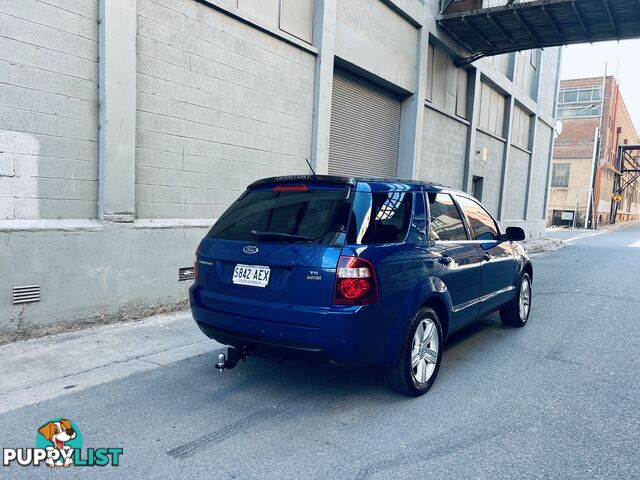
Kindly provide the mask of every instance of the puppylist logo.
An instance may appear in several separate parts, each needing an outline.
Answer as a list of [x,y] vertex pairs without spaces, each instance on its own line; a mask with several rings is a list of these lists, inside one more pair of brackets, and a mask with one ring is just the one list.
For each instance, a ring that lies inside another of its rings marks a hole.
[[82,449],[83,437],[76,424],[69,419],[55,418],[45,423],[38,428],[35,440],[35,448],[3,448],[3,466],[9,466],[13,463],[23,466],[33,465],[37,466],[43,463],[50,467],[91,466],[120,466],[120,457],[123,453],[123,448],[90,448]]

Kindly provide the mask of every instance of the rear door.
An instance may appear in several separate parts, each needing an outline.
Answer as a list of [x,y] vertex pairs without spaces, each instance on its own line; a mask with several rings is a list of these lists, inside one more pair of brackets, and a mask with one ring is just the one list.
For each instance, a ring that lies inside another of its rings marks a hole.
[[353,194],[349,185],[330,185],[319,183],[273,184],[250,189],[224,213],[201,243],[198,256],[199,285],[203,290],[203,301],[211,308],[234,313],[241,312],[248,317],[285,323],[318,326],[317,307],[330,307],[332,303],[335,271],[346,232]]
[[455,195],[456,200],[466,218],[472,239],[476,242],[482,256],[482,276],[480,296],[481,296],[480,313],[484,313],[494,309],[509,301],[512,297],[514,286],[515,263],[511,244],[507,241],[502,241],[499,226],[488,212],[475,200],[469,197],[459,195]]
[[427,192],[430,214],[429,231],[430,239],[432,243],[431,250],[435,260],[434,266],[436,274],[446,285],[452,300],[454,328],[458,328],[477,317],[481,280],[481,257],[477,245],[468,238],[462,215],[452,198],[448,193]]

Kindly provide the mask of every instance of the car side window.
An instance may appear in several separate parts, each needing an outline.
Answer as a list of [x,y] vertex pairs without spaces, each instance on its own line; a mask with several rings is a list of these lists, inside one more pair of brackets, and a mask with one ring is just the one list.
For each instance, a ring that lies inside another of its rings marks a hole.
[[433,193],[427,192],[430,211],[430,223],[429,233],[431,241],[454,241],[467,240],[467,236],[461,215],[451,196],[447,194],[439,193]]
[[402,243],[406,237],[411,223],[413,193],[409,192],[392,191],[390,192],[357,192],[354,202],[352,219],[350,222],[347,243],[368,245],[377,244]]
[[484,241],[499,240],[500,236],[496,223],[491,216],[480,204],[469,198],[456,195],[456,200],[468,220],[471,231],[472,239]]

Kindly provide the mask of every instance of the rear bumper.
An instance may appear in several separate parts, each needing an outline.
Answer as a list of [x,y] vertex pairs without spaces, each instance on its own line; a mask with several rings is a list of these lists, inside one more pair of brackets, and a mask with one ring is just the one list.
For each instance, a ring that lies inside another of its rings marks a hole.
[[[391,334],[393,319],[383,315],[380,305],[360,306],[340,306],[319,309],[313,325],[295,323],[296,311],[270,308],[266,307],[260,319],[242,315],[242,304],[222,301],[194,284],[190,289],[190,299],[192,314],[199,328],[209,337],[223,344],[239,347],[247,345],[258,355],[297,359],[308,359],[316,362],[353,366],[376,365],[391,365],[395,360],[396,354]],[[306,308],[305,319],[311,314]]]
[[196,323],[202,332],[210,338],[214,339],[220,343],[240,348],[247,345],[253,353],[262,356],[274,358],[284,358],[300,360],[307,360],[322,363],[330,362],[322,348],[282,340],[278,340],[244,334],[219,328],[203,323],[196,321]]

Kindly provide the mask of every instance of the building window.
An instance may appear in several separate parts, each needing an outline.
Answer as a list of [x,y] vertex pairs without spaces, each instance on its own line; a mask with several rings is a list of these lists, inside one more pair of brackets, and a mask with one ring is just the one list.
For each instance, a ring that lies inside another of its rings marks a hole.
[[561,88],[559,92],[557,118],[574,118],[599,117],[601,114],[602,86],[591,86],[589,87],[569,87]]
[[560,89],[558,102],[561,103],[588,102],[596,101],[600,101],[602,97],[602,86],[592,86],[590,87],[565,87]]
[[477,124],[478,128],[492,134],[502,137],[504,137],[504,125],[505,97],[486,83],[482,81],[481,86],[479,112]]
[[280,0],[280,22],[279,26],[281,30],[285,31],[309,43],[312,43],[313,2],[313,0]]
[[563,187],[565,188],[569,186],[570,163],[554,163],[553,165],[551,187]]
[[236,8],[263,23],[288,33],[308,43],[312,43],[313,0],[227,0],[224,2]]
[[532,99],[535,95],[534,89],[536,85],[535,79],[536,77],[540,59],[540,50],[526,50],[517,55],[516,68],[514,82],[520,89],[528,94]]
[[467,119],[467,111],[468,71],[462,68],[456,67],[453,58],[442,49],[430,43],[428,47],[427,72],[427,86],[426,99],[434,105],[446,112]]
[[485,57],[487,63],[492,64],[494,68],[507,78],[511,79],[511,65],[515,58],[514,53],[509,53],[507,54],[497,55],[490,57]]
[[514,109],[513,120],[513,124],[512,144],[524,149],[529,150],[530,148],[530,140],[531,118],[530,114],[518,105],[516,105]]
[[601,107],[598,103],[595,107],[591,108],[587,105],[578,107],[574,106],[567,106],[563,105],[558,107],[557,117],[560,119],[571,118],[577,118],[600,117]]

